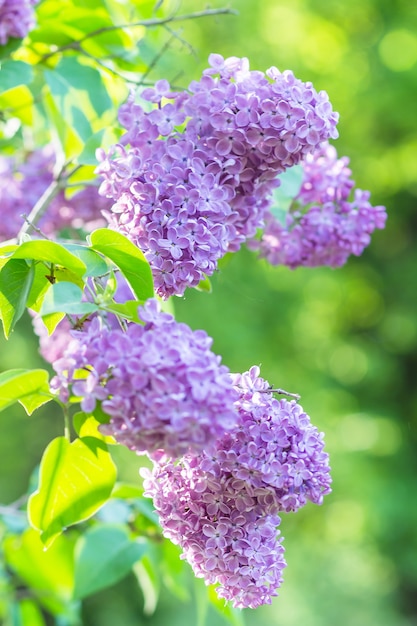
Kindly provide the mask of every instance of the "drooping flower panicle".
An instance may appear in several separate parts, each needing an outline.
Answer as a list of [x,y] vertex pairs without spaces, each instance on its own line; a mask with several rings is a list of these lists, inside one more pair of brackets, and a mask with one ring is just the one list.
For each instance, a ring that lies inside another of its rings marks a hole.
[[324,451],[323,436],[310,422],[309,418],[295,401],[277,400],[270,391],[268,383],[259,376],[259,368],[254,367],[246,373],[232,376],[232,382],[239,396],[234,405],[239,416],[237,426],[217,441],[215,449],[204,451],[199,455],[185,455],[178,464],[162,456],[157,460],[152,471],[144,470],[145,495],[152,497],[159,516],[164,535],[182,547],[182,557],[189,562],[196,576],[203,577],[207,584],[218,584],[217,595],[233,602],[233,606],[254,608],[262,604],[270,603],[282,581],[282,571],[285,566],[284,551],[277,527],[280,522],[279,511],[297,511],[309,500],[320,505],[324,495],[330,492],[330,478],[328,456]]
[[305,156],[302,162],[303,170],[303,183],[283,224],[275,218],[272,211],[268,211],[265,218],[266,225],[260,241],[252,241],[249,246],[260,251],[260,256],[265,258],[273,265],[283,264],[293,269],[300,266],[308,266],[312,267],[324,265],[337,268],[345,263],[351,254],[360,255],[370,242],[370,236],[374,230],[384,228],[387,215],[385,207],[370,205],[370,192],[355,189],[346,157],[338,158],[335,148],[326,142],[311,154]]
[[143,250],[151,264],[158,293],[163,297],[183,293],[186,287],[195,286],[206,276],[215,271],[219,259],[228,251],[234,251],[262,225],[272,190],[279,184],[278,174],[299,161],[323,141],[336,135],[337,114],[333,112],[326,92],[317,93],[311,84],[300,81],[289,70],[282,73],[271,67],[266,73],[249,70],[247,59],[224,59],[219,55],[210,55],[211,67],[204,71],[201,80],[191,82],[188,92],[173,92],[166,80],[158,81],[153,89],[146,89],[141,96],[148,101],[146,108],[135,103],[133,96],[120,108],[119,119],[128,131],[108,154],[98,151],[100,163],[98,171],[104,179],[99,191],[115,201],[107,216],[110,226],[122,232]]
[[[107,327],[96,317],[85,330],[73,333],[75,337],[61,359],[53,364],[57,375],[51,384],[64,402],[68,399],[70,387],[73,395],[80,397],[82,411],[91,412],[100,400],[102,409],[109,417],[109,424],[102,426],[103,431],[136,452],[151,454],[162,448],[168,455],[177,458],[188,451],[199,452],[213,444],[215,440],[234,427],[237,418],[233,403],[237,394],[231,385],[228,369],[220,363],[220,358],[211,351],[211,340],[204,331],[193,331],[185,324],[177,323],[170,314],[159,312],[156,300],[149,300],[138,311],[144,325],[130,324],[126,331]],[[85,379],[76,379],[76,371],[82,369],[88,373]]]

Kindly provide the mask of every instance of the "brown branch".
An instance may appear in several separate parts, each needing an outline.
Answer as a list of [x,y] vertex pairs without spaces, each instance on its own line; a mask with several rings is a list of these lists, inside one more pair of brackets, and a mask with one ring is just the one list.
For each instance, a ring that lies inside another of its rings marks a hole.
[[218,15],[237,15],[238,13],[235,9],[227,8],[212,9],[180,15],[173,15],[163,18],[155,18],[117,25],[105,26],[88,33],[81,38],[65,45],[61,46],[41,57],[41,61],[45,61],[56,54],[69,49],[78,49],[81,44],[88,39],[98,36],[105,33],[123,29],[139,27],[151,28],[165,25],[172,22],[185,21]]

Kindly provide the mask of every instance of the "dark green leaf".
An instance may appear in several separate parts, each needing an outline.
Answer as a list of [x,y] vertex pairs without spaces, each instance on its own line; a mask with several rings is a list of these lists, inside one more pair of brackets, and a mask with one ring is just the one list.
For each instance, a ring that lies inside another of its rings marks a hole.
[[21,46],[21,39],[17,38],[10,38],[5,45],[0,45],[0,59],[6,58],[10,56],[12,52],[13,52],[18,48]]
[[3,323],[3,328],[6,339],[7,338],[17,322],[21,317],[25,310],[28,297],[33,281],[35,272],[33,263],[27,264],[25,260],[12,258],[4,265],[0,271],[0,317]]
[[152,275],[149,264],[141,251],[125,237],[118,232],[107,229],[99,229],[92,233],[89,237],[92,248],[103,254],[111,260],[121,271],[130,284],[134,292],[139,300],[145,300],[154,296]]
[[86,532],[78,541],[75,552],[75,578],[74,599],[81,599],[113,584],[125,577],[132,567],[147,551],[147,543],[138,541],[132,541],[123,527],[109,524],[94,527]]
[[41,532],[41,540],[48,547],[66,527],[85,520],[92,516],[109,498],[116,479],[116,468],[104,443],[92,437],[80,438],[71,443],[65,437],[58,437],[49,444],[44,453],[40,466],[39,489],[29,498],[28,515],[30,524]]
[[30,84],[33,78],[33,73],[32,66],[22,61],[16,60],[8,60],[1,63],[0,76],[0,92],[6,91],[20,85],[26,85]]
[[39,369],[33,370],[17,369],[13,369],[0,374],[0,412],[18,401],[25,409],[28,414],[32,414],[35,409],[49,401],[51,397],[49,390],[49,376],[46,370]]

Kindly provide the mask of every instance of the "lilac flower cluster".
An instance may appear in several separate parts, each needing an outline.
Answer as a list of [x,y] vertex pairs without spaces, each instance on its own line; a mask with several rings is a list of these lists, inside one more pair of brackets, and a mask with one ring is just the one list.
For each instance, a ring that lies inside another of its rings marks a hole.
[[346,157],[338,158],[334,147],[325,142],[314,153],[305,156],[303,163],[303,182],[299,193],[296,197],[283,225],[273,216],[272,212],[268,212],[265,219],[266,225],[260,241],[251,241],[250,247],[260,250],[260,255],[274,265],[284,264],[292,268],[303,266],[315,267],[321,265],[336,267],[343,265],[351,254],[360,255],[370,242],[370,235],[377,228],[384,229],[386,218],[386,211],[384,206],[372,206],[369,201],[370,193],[356,188],[350,200],[354,185]]
[[246,481],[234,478],[230,473],[223,471],[219,463],[217,473],[209,474],[202,469],[200,457],[186,456],[177,465],[170,460],[155,465],[153,471],[141,469],[144,479],[145,495],[152,497],[165,536],[182,548],[182,558],[187,560],[196,576],[203,578],[207,584],[218,584],[217,594],[239,608],[251,608],[270,603],[282,581],[282,571],[286,565],[283,548],[277,527],[281,520],[276,514],[266,515],[262,500]]
[[209,56],[210,68],[204,71],[201,79],[190,84],[188,92],[174,92],[167,81],[159,80],[153,89],[145,89],[142,94],[146,108],[135,103],[132,95],[120,109],[119,120],[128,131],[108,154],[98,150],[100,164],[97,170],[103,178],[99,192],[115,201],[107,216],[110,226],[122,232],[143,250],[152,267],[157,291],[162,297],[183,293],[187,286],[194,286],[216,270],[218,260],[228,251],[234,251],[262,225],[272,190],[279,185],[278,174],[298,162],[326,139],[336,137],[337,114],[333,112],[326,92],[317,93],[311,84],[300,81],[289,70],[282,73],[273,67],[266,72],[250,71],[247,60],[233,57],[225,60],[219,54]]
[[[16,236],[24,222],[21,215],[28,215],[33,207],[53,180],[53,169],[55,161],[53,150],[49,145],[41,150],[37,150],[30,154],[22,165],[18,166],[10,157],[0,157],[0,202],[4,218],[0,223],[0,241],[10,239]],[[97,187],[86,187],[69,198],[65,197],[64,191],[60,192],[52,201],[37,225],[46,235],[54,235],[64,229],[70,229],[74,235],[79,230],[90,232],[95,228],[103,226],[106,224],[101,212],[110,206],[110,202],[98,194]]]
[[214,449],[204,451],[198,456],[187,455],[177,464],[163,456],[156,460],[153,471],[143,470],[145,494],[153,499],[165,536],[183,548],[182,557],[189,562],[196,576],[204,578],[207,584],[218,584],[217,595],[233,602],[234,606],[254,608],[271,601],[282,581],[281,573],[286,564],[283,555],[284,550],[276,527],[280,524],[279,511],[296,511],[309,500],[320,505],[324,495],[330,492],[328,456],[324,451],[323,437],[311,423],[309,418],[295,401],[278,400],[274,398],[266,381],[259,376],[259,368],[253,367],[249,372],[231,377],[240,398],[234,403],[239,416],[237,426],[218,440]]
[[24,38],[27,34],[35,25],[35,17],[33,7],[37,4],[39,0],[0,0],[0,45],[5,45],[10,38]]
[[[236,424],[236,414],[233,404],[237,394],[231,385],[229,371],[210,349],[212,341],[204,331],[193,331],[185,324],[177,323],[170,314],[159,312],[156,300],[150,300],[138,311],[144,325],[130,324],[125,332],[104,326],[100,318],[94,318],[85,330],[72,333],[75,337],[61,359],[53,364],[57,375],[51,383],[63,402],[68,400],[71,385],[72,394],[81,398],[81,409],[91,413],[99,400],[104,412],[109,415],[110,423],[102,426],[104,432],[138,453],[153,453],[161,448],[169,455],[176,458],[189,451],[198,452],[206,448]],[[77,370],[85,370],[86,378],[77,379]]]

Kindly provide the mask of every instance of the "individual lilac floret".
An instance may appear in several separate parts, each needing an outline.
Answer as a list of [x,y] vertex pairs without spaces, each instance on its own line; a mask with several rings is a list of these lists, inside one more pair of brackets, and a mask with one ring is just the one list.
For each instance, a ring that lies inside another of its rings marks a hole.
[[[10,157],[0,157],[0,202],[4,219],[0,220],[0,241],[15,238],[24,223],[23,215],[28,215],[33,207],[53,180],[53,171],[55,163],[55,157],[51,146],[46,146],[42,149],[37,150],[29,154],[23,163],[19,165]],[[64,191],[60,191],[53,199],[44,214],[36,225],[44,233],[49,236],[53,236],[64,230],[69,230],[72,237],[76,237],[79,230],[89,232],[106,224],[102,212],[110,207],[110,202],[98,194],[97,188],[89,185],[69,198],[66,197]]]
[[183,293],[186,287],[195,286],[206,276],[214,273],[218,261],[227,251],[235,251],[262,226],[272,191],[280,183],[276,175],[298,162],[328,137],[336,137],[337,114],[333,112],[326,92],[316,92],[311,83],[303,83],[288,71],[282,73],[273,67],[266,72],[250,71],[246,59],[224,59],[219,55],[210,55],[210,66],[199,80],[191,82],[188,92],[173,92],[167,81],[158,81],[154,89],[146,89],[141,93],[147,107],[136,104],[133,95],[119,110],[119,121],[128,130],[118,144],[107,153],[98,151],[100,165],[97,170],[104,179],[99,192],[115,201],[107,216],[110,226],[122,232],[143,250],[152,267],[157,292],[163,297]]
[[[61,400],[67,401],[70,393],[81,398],[81,408],[90,413],[100,400],[102,409],[109,417],[110,423],[102,426],[103,432],[111,435],[120,443],[139,453],[151,454],[162,448],[169,456],[176,458],[187,452],[199,452],[207,448],[226,432],[235,426],[237,416],[233,404],[236,397],[228,370],[211,350],[212,339],[202,330],[192,331],[187,325],[176,322],[170,314],[159,312],[157,302],[150,299],[138,312],[144,325],[130,324],[125,333],[120,329],[110,329],[104,326],[99,319],[93,319],[86,331],[74,333],[75,338],[64,354],[54,365],[57,374],[51,386],[59,392]],[[87,378],[76,380],[76,370],[88,372]]]
[[302,164],[304,172],[302,186],[287,215],[285,225],[281,224],[269,210],[265,219],[266,225],[260,241],[252,241],[249,246],[260,251],[260,256],[265,258],[273,265],[283,264],[293,268],[300,266],[308,266],[313,267],[323,265],[338,267],[345,264],[351,254],[359,256],[370,242],[372,232],[377,228],[384,229],[386,218],[386,211],[384,206],[372,206],[369,201],[370,193],[356,188],[351,198],[354,181],[350,178],[351,172],[347,165],[349,160],[345,157],[338,159],[335,148],[326,142],[312,154],[306,156]]
[[35,16],[33,8],[40,0],[0,0],[0,45],[5,45],[10,38],[24,38],[35,25]]
[[209,475],[201,468],[201,458],[188,455],[176,464],[165,458],[155,465],[153,471],[143,470],[145,495],[152,498],[165,536],[182,548],[182,558],[188,561],[197,577],[203,577],[206,584],[217,584],[216,594],[239,608],[255,608],[263,604],[269,604],[282,582],[282,571],[286,565],[280,534],[277,528],[281,519],[276,515],[266,515],[262,500],[257,498],[247,481],[237,479],[226,472],[220,472],[216,475]]

